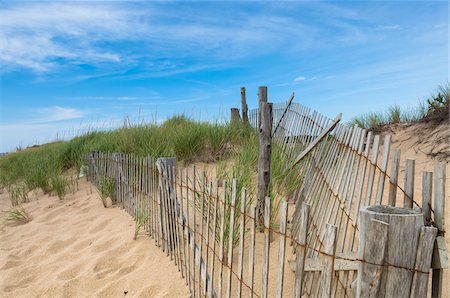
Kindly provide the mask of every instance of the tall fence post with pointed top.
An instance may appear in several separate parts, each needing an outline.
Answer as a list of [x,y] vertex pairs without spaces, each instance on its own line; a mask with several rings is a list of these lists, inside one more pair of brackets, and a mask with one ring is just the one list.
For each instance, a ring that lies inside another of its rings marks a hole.
[[244,126],[246,126],[249,124],[248,113],[248,107],[246,101],[246,89],[245,87],[241,87],[241,96],[242,114],[242,121]]

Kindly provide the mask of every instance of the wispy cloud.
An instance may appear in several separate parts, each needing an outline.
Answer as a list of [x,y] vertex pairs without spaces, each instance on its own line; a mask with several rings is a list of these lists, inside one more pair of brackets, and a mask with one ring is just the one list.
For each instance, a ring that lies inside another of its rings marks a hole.
[[55,106],[46,108],[42,108],[34,110],[35,118],[30,121],[36,123],[46,123],[70,120],[83,118],[88,112],[77,109],[65,107]]
[[379,30],[387,30],[385,31],[397,30],[401,29],[401,26],[398,24],[394,24],[390,25],[379,25],[374,29]]
[[294,82],[300,82],[306,80],[306,77],[302,76],[298,76],[300,77],[296,77],[294,80]]

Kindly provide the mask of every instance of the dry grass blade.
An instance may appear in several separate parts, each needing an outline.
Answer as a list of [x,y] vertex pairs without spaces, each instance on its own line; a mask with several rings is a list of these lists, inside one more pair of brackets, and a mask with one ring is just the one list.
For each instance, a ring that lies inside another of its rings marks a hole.
[[22,205],[11,210],[5,211],[5,219],[9,222],[13,222],[21,224],[29,223],[27,222],[31,221],[31,218],[24,208],[23,209]]

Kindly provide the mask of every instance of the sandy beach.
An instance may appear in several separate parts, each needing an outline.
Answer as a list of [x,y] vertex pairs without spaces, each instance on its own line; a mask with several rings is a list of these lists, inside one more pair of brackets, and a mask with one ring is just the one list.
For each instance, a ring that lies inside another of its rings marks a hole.
[[[23,205],[33,220],[27,224],[14,226],[6,224],[2,219],[0,227],[0,297],[189,297],[189,291],[176,267],[149,237],[142,235],[133,241],[134,221],[127,213],[117,208],[104,208],[94,188],[83,177],[79,185],[79,190],[74,194],[69,194],[65,200],[60,200],[54,196],[50,197],[41,193],[31,194],[31,202]],[[6,192],[0,195],[0,210],[10,209],[10,201]]]

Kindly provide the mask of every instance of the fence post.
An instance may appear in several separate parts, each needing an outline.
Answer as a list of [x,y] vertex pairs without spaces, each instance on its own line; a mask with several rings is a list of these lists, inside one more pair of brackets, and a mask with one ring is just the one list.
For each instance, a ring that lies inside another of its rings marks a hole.
[[246,101],[246,91],[245,87],[241,87],[241,96],[242,114],[242,121],[244,126],[246,126],[249,124],[248,113],[248,107]]
[[267,87],[261,86],[258,93],[259,99],[259,116],[260,114],[259,136],[258,171],[258,179],[257,202],[257,212],[259,229],[262,230],[264,219],[264,207],[265,197],[269,195],[270,169],[272,145],[271,147],[272,139],[272,105],[267,102]]
[[[428,241],[420,241],[420,234],[425,221],[422,212],[411,209],[377,205],[364,207],[360,211],[361,218],[359,256],[361,260],[358,275],[357,297],[409,297],[412,288],[417,254],[425,255],[434,243],[434,239],[430,236]],[[427,272],[430,268],[430,263],[420,265],[420,272]],[[416,287],[426,287],[422,280],[416,280]],[[387,265],[381,268],[377,265]]]
[[239,109],[237,108],[231,108],[231,123],[240,122],[240,118]]

